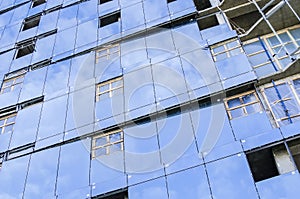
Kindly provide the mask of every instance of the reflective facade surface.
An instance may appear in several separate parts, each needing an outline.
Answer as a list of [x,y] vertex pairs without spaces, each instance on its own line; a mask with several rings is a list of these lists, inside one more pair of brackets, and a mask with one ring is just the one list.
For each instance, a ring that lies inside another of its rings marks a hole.
[[254,199],[299,198],[300,174],[300,8],[298,0],[239,0],[18,0],[0,0],[0,199],[7,199],[149,199],[181,199],[185,198],[218,199]]

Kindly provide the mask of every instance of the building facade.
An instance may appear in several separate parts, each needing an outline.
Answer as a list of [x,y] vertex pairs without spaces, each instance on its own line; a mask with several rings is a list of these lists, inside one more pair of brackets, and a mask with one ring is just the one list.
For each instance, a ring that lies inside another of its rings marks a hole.
[[81,199],[85,198],[94,199],[168,199],[196,198],[207,199],[274,199],[278,198],[297,199],[300,194],[300,67],[300,6],[298,0],[84,0],[0,0],[0,131],[0,199]]

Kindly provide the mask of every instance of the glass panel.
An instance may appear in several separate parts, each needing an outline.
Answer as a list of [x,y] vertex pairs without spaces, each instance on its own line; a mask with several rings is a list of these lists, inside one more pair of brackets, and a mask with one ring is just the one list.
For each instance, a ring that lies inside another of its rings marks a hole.
[[238,98],[234,98],[236,99],[228,100],[227,103],[229,108],[234,108],[234,107],[242,105],[241,100]]
[[209,186],[207,181],[207,177],[203,166],[202,166],[190,169],[170,175],[167,176],[167,182],[169,194],[169,198],[171,199],[188,198],[207,199],[211,198]]
[[80,24],[77,28],[76,43],[75,47],[77,48],[81,46],[89,44],[97,41],[97,38],[98,24],[97,20],[93,20]]
[[152,65],[152,69],[155,89],[156,101],[160,101],[164,99],[178,95],[187,92],[184,75],[182,69],[180,60],[177,56],[175,58],[162,62],[158,64]]
[[166,186],[166,182],[165,178],[157,178],[159,179],[149,181],[144,183],[133,186],[130,186],[128,190],[129,193],[129,197],[127,198],[134,199],[142,199],[151,198],[160,199],[164,199],[168,198],[167,190]]
[[[53,53],[54,56],[68,51],[72,51],[74,48],[75,43],[76,27],[73,27],[57,33],[56,35],[56,39],[54,48]],[[75,6],[70,6],[73,7]]]
[[41,115],[41,119],[40,121],[38,135],[38,139],[44,138],[57,134],[62,133],[64,130],[65,120],[67,108],[67,101],[68,97],[66,94],[65,96],[59,97],[52,100],[47,101],[44,103]]
[[21,90],[19,102],[20,102],[32,99],[36,97],[38,97],[42,96],[43,88],[44,86],[47,69],[47,67],[45,67],[38,70],[31,71],[31,72],[26,74],[25,77],[23,84],[22,90]]
[[232,118],[235,118],[240,117],[245,115],[243,108],[237,108],[239,109],[235,109],[230,111]]
[[300,79],[297,79],[293,80],[294,87],[299,97],[300,97]]
[[90,153],[88,149],[90,148],[90,139],[78,141],[70,144],[67,144],[61,147],[58,175],[57,180],[57,191],[56,189],[57,194],[62,194],[71,192],[76,189],[84,187],[89,185],[89,180],[90,158]]
[[16,122],[14,126],[14,132],[12,135],[10,146],[11,149],[15,148],[19,146],[34,142],[36,139],[37,130],[39,121],[40,120],[40,116],[42,105],[42,103],[38,104],[36,104],[32,106],[26,108],[19,111],[16,118]]
[[70,60],[66,60],[68,61],[59,62],[56,64],[48,66],[47,75],[45,84],[44,93],[46,98],[49,96],[55,96],[65,94],[67,90],[68,84],[69,75],[70,71]]
[[254,104],[246,106],[247,115],[248,114],[255,113],[260,111],[261,110],[260,105],[261,104]]
[[1,187],[0,191],[0,195],[4,198],[20,198],[23,194],[28,165],[29,159],[29,155],[22,157],[7,161],[3,162],[0,174],[0,179],[7,179],[5,180],[1,180],[0,183],[0,187]]
[[12,132],[13,128],[13,125],[9,125],[4,128],[4,132],[2,133],[7,133]]
[[150,67],[148,67],[126,74],[124,74],[124,86],[125,104],[127,105],[126,110],[130,110],[143,106],[154,103],[154,93],[152,75]]
[[[78,4],[76,5],[70,6],[60,10],[59,16],[57,24],[57,28],[58,26],[60,30],[63,30],[76,25],[77,23],[77,18],[78,6],[79,8]],[[73,35],[75,32],[77,31],[73,31]],[[72,40],[75,41],[75,38]],[[67,38],[69,37],[65,37],[65,39]]]
[[[138,3],[131,6],[124,8],[121,13],[122,23],[122,31],[126,31],[135,27],[137,27],[145,24],[144,17],[143,7],[142,3]],[[133,13],[135,14],[132,14]]]
[[30,161],[30,165],[28,171],[27,179],[24,194],[24,198],[38,198],[41,196],[49,198],[53,198],[54,194],[58,164],[59,147],[49,149],[33,154]]
[[[240,154],[233,156],[229,157],[207,164],[207,170],[208,176],[210,183],[213,198],[218,199],[228,198],[235,199],[245,198],[246,199],[253,199],[258,198],[254,183],[246,158],[244,154]],[[220,187],[224,187],[221,190]]]

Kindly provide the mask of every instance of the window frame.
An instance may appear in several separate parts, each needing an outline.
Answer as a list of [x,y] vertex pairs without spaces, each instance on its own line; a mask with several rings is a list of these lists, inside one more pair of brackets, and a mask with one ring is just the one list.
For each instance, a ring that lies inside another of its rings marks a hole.
[[[106,60],[109,60],[113,55],[117,53],[119,57],[120,55],[120,44],[113,44],[97,49],[95,52],[95,61],[97,65],[100,62],[99,59],[105,57],[106,57]],[[106,52],[102,54],[99,52],[104,52],[104,51]],[[116,48],[117,48],[115,51],[111,51]]]
[[[225,105],[225,108],[230,120],[242,117],[247,116],[250,114],[254,114],[252,113],[248,113],[246,107],[251,105],[258,104],[261,110],[254,113],[261,112],[263,109],[260,98],[255,90],[250,90],[252,91],[249,91],[239,94],[226,98],[223,100]],[[244,103],[242,99],[245,95],[246,96],[251,94],[254,94],[256,100],[252,102]],[[238,117],[233,117],[231,111],[238,109],[240,109],[241,107],[243,111],[243,115]],[[237,106],[231,107],[229,107],[228,102],[234,99],[239,99],[239,100],[241,104]]]
[[[231,54],[230,52],[235,50],[238,49],[239,49],[241,54],[245,52],[244,51],[241,44],[240,40],[237,38],[232,38],[218,43],[210,46],[210,50],[214,61],[220,61],[233,56]],[[214,48],[215,49],[221,46],[225,49],[219,52],[215,52]],[[237,44],[236,46],[232,47],[228,47],[228,43],[229,44],[233,42],[236,42]],[[226,54],[226,58],[219,59],[216,57],[222,54]]]
[[[123,76],[119,76],[121,77],[117,77],[113,79],[103,82],[100,83],[96,85],[96,102],[100,101],[101,100],[100,97],[102,95],[108,93],[109,97],[109,98],[113,97],[113,91],[120,89],[122,89],[122,93],[123,92],[124,84],[123,80]],[[121,83],[121,85],[114,87],[113,88],[113,83],[117,82],[120,81]],[[105,91],[100,91],[102,86],[103,88],[106,85],[108,85],[108,89],[104,90]]]
[[[12,126],[12,128],[11,132],[13,132],[14,127],[15,123],[16,116],[17,116],[17,112],[12,112],[14,113],[9,113],[2,116],[0,116],[0,121],[1,121],[5,120],[4,121],[2,125],[0,125],[0,130],[1,128],[0,133],[1,135],[5,133],[5,128],[8,126]],[[15,119],[14,118],[13,122],[7,123],[7,122],[9,118],[11,118],[14,117]]]
[[[104,27],[112,24],[118,22],[120,22],[121,18],[121,11],[119,10],[113,12],[99,17],[98,22],[99,22],[99,26],[97,27],[102,28]],[[118,20],[111,20],[113,19],[117,18],[116,19]]]
[[[16,51],[14,59],[17,59],[28,55],[33,53],[35,50],[36,40],[30,40],[26,41],[23,41],[16,44]],[[26,51],[22,53],[20,51]],[[18,54],[20,53],[21,55]],[[26,52],[27,51],[29,52]]]
[[[280,60],[282,60],[288,57],[288,55],[282,56],[283,57],[273,56],[277,53],[273,50],[276,48],[280,46],[282,44],[274,45],[276,46],[271,46],[268,40],[268,39],[273,37],[276,36],[272,33],[265,35],[260,37],[268,51],[274,64],[278,67],[278,70],[283,70],[284,68],[280,62]],[[285,33],[287,33],[291,41],[283,43],[285,44],[292,43],[297,47],[295,48],[299,50],[296,50],[295,55],[300,55],[300,50],[299,52],[300,47],[300,44],[297,43],[297,41],[300,41],[300,37],[299,39],[294,38],[294,37],[291,33],[292,30],[300,29],[300,25],[297,25],[292,27],[287,28],[277,31],[278,36],[279,35]],[[266,60],[266,61],[257,65],[252,65],[253,68],[256,69],[264,66],[271,63],[271,60]],[[257,42],[260,40],[258,38],[254,38],[243,42],[243,46],[245,45],[249,45],[253,43]],[[266,53],[265,50],[261,50],[248,54],[245,50],[247,57],[251,57],[257,55],[261,53]]]
[[[279,123],[279,122],[290,119],[286,115],[285,117],[277,118],[274,110],[271,105],[272,103],[276,102],[276,104],[281,102],[281,101],[285,102],[283,101],[292,100],[290,99],[283,99],[281,100],[279,99],[273,102],[270,102],[265,92],[265,90],[273,87],[274,89],[274,85],[271,83],[270,83],[260,87],[260,92],[262,95],[268,110],[269,110],[271,116],[275,123],[276,128],[281,126]],[[294,80],[300,79],[300,75],[298,74],[297,74],[274,82],[276,86],[280,85],[285,84],[290,88],[291,93],[295,100],[296,104],[297,105],[298,105],[299,110],[298,114],[290,115],[291,120],[293,118],[299,117],[300,119],[300,95],[298,95],[293,83]]]
[[[116,129],[118,130],[113,130],[108,132],[99,134],[92,137],[92,159],[111,154],[115,152],[111,152],[110,148],[114,145],[119,144],[121,144],[121,148],[120,151],[123,151],[124,149],[124,131],[121,129]],[[112,142],[110,136],[115,134],[119,134],[119,132],[121,136],[120,140],[119,140]],[[104,138],[106,139],[106,143],[98,146],[97,143],[96,144],[98,138]],[[96,151],[99,149],[103,149],[104,148],[105,150],[105,154],[100,155],[96,155]]]
[[[33,16],[32,16],[28,18],[25,18],[23,22],[21,31],[25,31],[35,27],[38,27],[40,22],[41,16],[41,14]],[[35,24],[34,25],[34,26],[27,27],[26,25],[32,23],[34,23],[32,22],[36,20],[37,20],[39,21]]]
[[32,0],[32,3],[31,8],[33,8],[43,4],[47,2],[47,0]]
[[[3,91],[7,88],[11,88],[10,89],[9,93],[10,92],[14,90],[16,85],[23,84],[25,76],[27,72],[27,70],[25,69],[21,69],[23,70],[20,70],[11,74],[7,74],[4,79],[1,86],[0,94],[7,93]],[[6,81],[7,82],[11,82],[9,81],[13,80],[13,83],[7,86],[5,86]],[[22,78],[22,81],[18,82],[15,81],[19,79]]]
[[[245,152],[246,154],[248,164],[255,182],[258,182],[272,178],[277,176],[296,171],[300,172],[300,165],[297,165],[296,158],[298,158],[298,163],[300,162],[299,159],[300,138],[298,136],[297,138],[293,138],[268,145],[252,150]],[[269,150],[272,155],[272,159],[267,160],[266,158],[261,158],[261,160],[254,158],[248,158],[255,154],[259,154],[259,152],[265,151]],[[262,165],[265,169],[267,168],[273,167],[273,172],[269,168],[267,172],[272,172],[268,174],[262,173],[262,175],[256,175],[261,168]],[[297,148],[297,153],[292,152],[292,147]],[[264,161],[269,161],[269,163],[274,165],[266,165]],[[258,170],[255,166],[261,166]],[[264,164],[261,164],[260,160],[264,162]],[[289,162],[286,161],[287,158]],[[283,162],[286,164],[281,164]]]

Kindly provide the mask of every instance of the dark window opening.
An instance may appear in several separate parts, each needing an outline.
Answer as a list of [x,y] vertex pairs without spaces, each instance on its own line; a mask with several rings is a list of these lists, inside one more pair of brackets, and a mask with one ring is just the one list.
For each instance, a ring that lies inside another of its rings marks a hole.
[[197,10],[200,10],[198,11],[203,10],[209,8],[212,6],[210,2],[210,0],[194,0]]
[[92,197],[92,199],[128,199],[128,191],[120,190],[121,191],[112,192],[105,194],[100,195]]
[[26,19],[25,19],[22,30],[23,31],[36,27],[39,25],[40,19],[41,16],[37,16],[35,17],[30,18]]
[[197,20],[198,24],[200,30],[202,30],[213,27],[219,25],[219,23],[216,16],[214,15],[200,19]]
[[247,157],[255,182],[261,181],[275,176],[279,175],[279,173],[277,169],[275,163],[276,165],[275,160],[272,153],[272,149],[270,148],[268,148],[247,154]]
[[278,145],[271,147],[266,148],[258,151],[252,152],[247,154],[247,157],[253,177],[255,181],[256,182],[260,181],[277,176],[278,175],[290,172],[295,170],[295,167],[291,157],[290,156],[284,144],[278,144]]
[[22,43],[24,44],[19,44],[17,48],[16,59],[20,58],[21,57],[25,56],[34,52],[35,44],[35,42],[31,41],[30,42]]
[[175,1],[177,0],[167,0],[167,3],[170,3]]
[[100,25],[98,26],[103,27],[113,23],[118,22],[121,16],[120,17],[120,12],[115,12],[117,13],[112,13],[106,16],[100,17],[99,20]]
[[295,163],[298,170],[299,172],[300,170],[300,139],[296,139],[298,140],[295,140],[288,142],[288,144],[290,151]]
[[47,0],[33,0],[32,7],[33,8],[40,5],[47,2],[45,1]]
[[111,1],[113,0],[99,0],[99,4],[103,4]]

